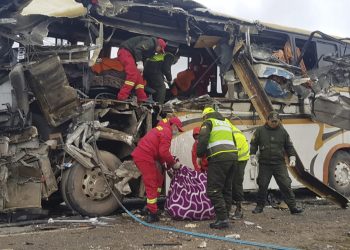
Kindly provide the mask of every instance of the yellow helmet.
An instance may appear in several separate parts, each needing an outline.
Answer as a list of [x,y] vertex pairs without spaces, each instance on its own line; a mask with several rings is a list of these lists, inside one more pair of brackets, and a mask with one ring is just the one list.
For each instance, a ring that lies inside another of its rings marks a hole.
[[202,113],[202,116],[204,116],[210,113],[216,112],[215,111],[212,107],[208,107],[204,109]]

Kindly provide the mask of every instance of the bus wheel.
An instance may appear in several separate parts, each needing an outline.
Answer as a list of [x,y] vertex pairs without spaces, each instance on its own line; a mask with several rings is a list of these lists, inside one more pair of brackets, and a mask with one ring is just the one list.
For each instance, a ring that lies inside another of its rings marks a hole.
[[333,156],[330,163],[329,172],[329,185],[339,192],[340,193],[346,196],[350,196],[350,153],[347,152],[342,150],[338,150]]
[[[122,197],[118,191],[114,188],[114,184],[118,181],[104,175],[99,167],[96,167],[91,169],[87,169],[75,161],[66,181],[65,194],[67,200],[72,209],[84,216],[103,216],[108,215],[115,211],[119,206],[119,204],[111,191],[111,187],[120,202]],[[100,151],[101,159],[106,165],[110,171],[114,171],[121,165],[121,161],[114,155],[106,151]]]
[[63,199],[66,205],[69,209],[73,210],[71,205],[68,200],[66,194],[67,190],[66,185],[67,187],[67,182],[69,174],[70,174],[71,168],[69,168],[63,171],[61,182],[60,185],[60,191]]

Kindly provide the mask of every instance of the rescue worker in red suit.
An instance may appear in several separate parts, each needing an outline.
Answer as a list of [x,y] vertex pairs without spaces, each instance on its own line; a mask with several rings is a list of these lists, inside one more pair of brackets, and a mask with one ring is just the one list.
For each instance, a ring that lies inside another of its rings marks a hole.
[[159,38],[155,38],[143,36],[137,36],[124,41],[120,46],[117,55],[117,59],[123,64],[126,75],[124,84],[120,90],[118,94],[117,99],[122,101],[127,100],[133,88],[135,88],[135,90],[138,102],[143,102],[147,100],[147,96],[144,90],[145,85],[145,81],[142,76],[143,68],[143,61],[148,58],[152,56],[156,53],[163,53],[166,46],[165,40]]
[[202,157],[200,166],[197,161],[197,152],[196,154],[197,148],[198,140],[200,129],[200,127],[195,127],[193,130],[193,137],[195,141],[192,147],[192,152],[191,150],[192,156],[192,162],[195,170],[199,172],[207,172],[208,168],[208,162],[206,156]]
[[168,170],[172,168],[177,171],[182,165],[174,159],[170,152],[171,141],[173,135],[183,131],[181,122],[177,117],[173,117],[164,122],[160,122],[156,127],[151,130],[139,141],[137,146],[131,154],[137,167],[141,172],[146,192],[147,200],[147,204],[146,206],[148,214],[145,220],[149,223],[159,221],[158,213],[157,200],[160,194],[159,190],[163,185],[164,177],[163,172],[157,166],[158,162]]

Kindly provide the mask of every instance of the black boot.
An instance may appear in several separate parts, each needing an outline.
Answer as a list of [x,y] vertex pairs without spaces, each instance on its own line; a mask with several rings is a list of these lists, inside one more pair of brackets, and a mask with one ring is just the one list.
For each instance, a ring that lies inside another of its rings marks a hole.
[[252,213],[256,214],[264,212],[263,211],[263,209],[264,207],[260,205],[257,205],[253,211],[252,209]]
[[[148,206],[144,206],[140,211],[140,215],[142,216],[146,216],[151,213],[147,207]],[[156,213],[159,217],[161,215],[161,211],[159,210],[158,209]]]
[[303,212],[303,209],[302,208],[294,207],[292,208],[290,208],[290,213],[293,214],[299,214]]
[[210,223],[210,228],[218,229],[222,229],[227,228],[229,227],[229,223],[227,219],[223,220],[216,220],[214,223]]
[[242,209],[241,202],[237,202],[236,205],[236,210],[235,210],[233,218],[235,220],[244,218],[243,217],[243,213]]
[[148,206],[144,206],[140,211],[140,215],[145,216],[146,216],[150,213],[147,207]]
[[146,216],[145,220],[147,223],[151,223],[158,222],[160,220],[158,214],[156,213],[150,213]]

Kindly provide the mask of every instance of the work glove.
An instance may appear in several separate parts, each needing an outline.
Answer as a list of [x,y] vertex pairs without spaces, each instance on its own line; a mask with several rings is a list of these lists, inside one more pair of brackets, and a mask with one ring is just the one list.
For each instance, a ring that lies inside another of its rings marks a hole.
[[202,162],[202,158],[198,157],[197,157],[196,161],[198,166],[201,167]]
[[138,61],[137,63],[136,61],[137,66],[137,70],[138,69],[140,73],[143,73],[144,68],[143,63],[142,61]]
[[290,156],[289,159],[289,166],[291,167],[295,167],[296,165],[296,157],[294,156]]
[[258,164],[257,158],[256,155],[251,155],[250,157],[250,161],[252,166],[257,166]]
[[181,168],[183,166],[179,163],[181,162],[176,162],[172,167],[172,169],[177,170]]

